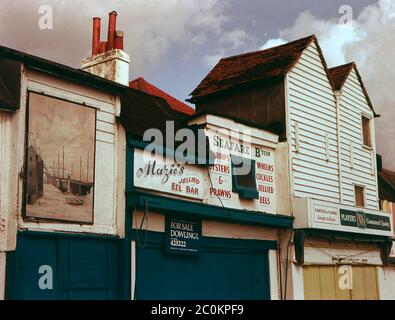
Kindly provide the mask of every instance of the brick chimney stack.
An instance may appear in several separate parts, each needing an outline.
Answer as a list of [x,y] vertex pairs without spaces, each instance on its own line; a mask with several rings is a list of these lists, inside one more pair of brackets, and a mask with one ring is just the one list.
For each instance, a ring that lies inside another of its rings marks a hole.
[[113,11],[109,13],[108,32],[107,41],[101,41],[101,20],[98,16],[93,18],[92,50],[92,56],[83,60],[82,69],[93,74],[100,76],[107,79],[127,86],[129,81],[129,70],[130,58],[128,54],[123,51],[123,47],[124,33],[116,29],[117,12]]

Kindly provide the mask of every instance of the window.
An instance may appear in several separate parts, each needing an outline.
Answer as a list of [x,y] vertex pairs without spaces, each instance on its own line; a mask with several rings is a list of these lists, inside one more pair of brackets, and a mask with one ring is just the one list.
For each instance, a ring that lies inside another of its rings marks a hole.
[[355,186],[355,205],[358,207],[365,207],[365,188],[360,186]]
[[256,187],[255,168],[255,161],[250,159],[243,158],[235,156],[232,156],[232,178],[233,192],[237,192],[241,198],[250,199],[259,199],[259,194]]
[[362,116],[362,123],[363,145],[365,146],[372,147],[371,139],[371,135],[370,122],[371,121],[368,117],[364,116]]

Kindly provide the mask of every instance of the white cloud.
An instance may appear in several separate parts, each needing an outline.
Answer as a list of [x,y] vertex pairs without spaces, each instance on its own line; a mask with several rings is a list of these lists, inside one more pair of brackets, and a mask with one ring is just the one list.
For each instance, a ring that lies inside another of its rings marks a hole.
[[318,38],[327,62],[330,67],[352,61],[356,62],[375,108],[376,112],[383,116],[376,121],[377,143],[378,152],[382,154],[385,167],[395,170],[395,97],[393,93],[393,86],[395,82],[395,68],[392,67],[395,49],[395,42],[393,38],[395,31],[395,1],[389,0],[381,0],[375,5],[371,5],[364,8],[359,16],[354,18],[351,24],[340,24],[338,20],[320,20],[308,12],[301,13],[290,28],[279,31],[279,38],[269,40],[265,45],[276,44],[283,40],[290,41],[315,33]]
[[236,49],[241,48],[247,45],[251,40],[251,36],[243,30],[241,29],[235,28],[237,29],[234,29],[229,32],[225,32],[220,39],[220,42],[225,45],[228,45],[230,49]]
[[287,43],[285,42],[288,42],[280,38],[275,38],[277,39],[269,39],[265,44],[261,46],[260,50],[262,50],[277,46]]
[[[102,16],[102,39],[105,39],[108,13],[113,10],[118,11],[118,27],[125,32],[125,49],[132,57],[132,71],[135,75],[151,71],[161,62],[161,58],[174,46],[180,47],[180,55],[187,55],[189,50],[195,50],[205,44],[210,37],[223,35],[223,24],[228,20],[224,14],[224,5],[218,0],[201,1],[197,0],[136,0],[132,1],[112,0],[92,0],[88,1],[80,0],[47,0],[46,4],[53,6],[54,20],[54,30],[39,30],[38,23],[40,16],[38,10],[42,4],[42,0],[33,0],[25,1],[23,6],[19,1],[9,0],[1,0],[0,5],[0,44],[9,46],[77,67],[85,56],[89,55],[91,40],[91,19],[95,16]],[[242,41],[242,35],[235,35],[234,41]]]
[[215,48],[215,54],[208,54],[203,56],[202,61],[206,67],[210,68],[214,67],[219,60],[224,57],[229,55],[233,52],[238,52],[240,49],[244,51],[246,47],[248,47],[254,42],[254,37],[249,34],[242,29],[238,28],[228,31],[223,31],[218,38],[219,47]]
[[223,56],[223,53],[218,53],[220,54],[209,55],[205,55],[203,58],[203,63],[210,68],[214,67],[219,61]]

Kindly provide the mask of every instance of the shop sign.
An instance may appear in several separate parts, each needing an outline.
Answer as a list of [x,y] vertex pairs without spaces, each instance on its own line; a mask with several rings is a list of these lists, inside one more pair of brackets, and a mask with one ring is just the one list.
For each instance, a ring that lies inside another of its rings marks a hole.
[[362,211],[355,211],[340,209],[341,225],[365,229],[381,230],[386,231],[391,231],[391,224],[390,217],[382,216],[369,213],[366,213]]
[[337,225],[339,224],[339,213],[338,208],[333,207],[329,207],[318,205],[314,205],[314,221],[318,223],[330,224]]
[[179,164],[172,161],[168,161],[161,156],[153,156],[149,153],[142,150],[135,150],[134,157],[134,186],[155,191],[168,193],[181,196],[203,200],[204,192],[204,178],[203,171],[201,168],[194,166],[185,164]]
[[295,219],[294,226],[297,229],[305,228],[322,229],[336,231],[348,232],[372,235],[386,236],[389,237],[393,236],[393,222],[391,214],[373,209],[353,207],[340,204],[332,203],[309,198],[294,198],[292,202]]
[[166,219],[166,224],[165,231],[166,235],[165,248],[167,253],[176,254],[191,255],[195,255],[199,254],[201,248],[202,226],[201,220],[196,220],[167,216]]
[[254,201],[255,210],[268,213],[276,213],[275,176],[274,150],[268,146],[253,144],[248,141],[240,141],[233,137],[214,131],[209,131],[208,133],[210,144],[210,149],[215,156],[214,165],[209,168],[210,187],[209,190],[209,203],[216,204],[219,198],[221,205],[226,207],[239,208],[240,206],[244,208],[239,202],[239,196],[233,192],[232,175],[232,165],[231,160],[232,156],[237,156],[242,158],[254,160],[255,166],[255,171],[256,189],[260,197]]

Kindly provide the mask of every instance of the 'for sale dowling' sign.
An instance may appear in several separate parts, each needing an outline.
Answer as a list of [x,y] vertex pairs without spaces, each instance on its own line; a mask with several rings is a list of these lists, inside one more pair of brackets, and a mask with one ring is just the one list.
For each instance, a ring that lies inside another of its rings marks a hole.
[[201,241],[202,225],[200,220],[194,220],[167,216],[166,219],[166,252],[171,253],[178,254],[195,255],[199,254],[201,247]]

